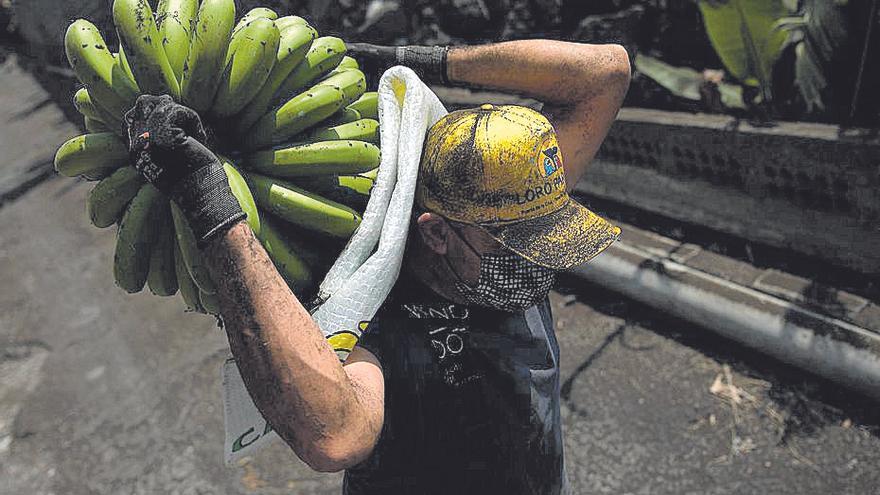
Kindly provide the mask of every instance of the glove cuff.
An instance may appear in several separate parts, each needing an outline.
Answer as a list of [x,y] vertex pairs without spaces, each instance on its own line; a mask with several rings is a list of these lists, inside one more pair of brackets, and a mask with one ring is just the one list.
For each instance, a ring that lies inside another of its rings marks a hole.
[[449,81],[447,77],[447,60],[448,46],[402,46],[396,48],[396,54],[397,62],[412,69],[425,81],[431,83],[437,83],[445,85],[449,85]]
[[215,164],[197,169],[177,183],[169,195],[177,204],[186,218],[195,235],[199,249],[204,248],[213,237],[226,231],[239,221],[247,217],[237,199],[232,192],[224,169],[219,164]]

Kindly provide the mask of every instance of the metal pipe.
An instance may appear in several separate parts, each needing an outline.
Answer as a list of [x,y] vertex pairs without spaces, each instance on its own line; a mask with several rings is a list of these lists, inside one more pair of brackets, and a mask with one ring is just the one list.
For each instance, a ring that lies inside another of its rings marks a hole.
[[617,243],[590,262],[573,269],[574,274],[598,285],[606,287],[657,309],[674,315],[786,362],[857,390],[880,401],[880,337],[858,326],[804,309],[786,301],[728,281],[622,243]]

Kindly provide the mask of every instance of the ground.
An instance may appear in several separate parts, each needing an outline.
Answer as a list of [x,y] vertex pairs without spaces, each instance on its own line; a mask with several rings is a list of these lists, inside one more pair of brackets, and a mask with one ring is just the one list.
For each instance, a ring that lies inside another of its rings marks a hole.
[[[20,87],[31,83],[24,74],[5,69],[0,75],[0,147],[7,159],[0,173],[0,313],[0,494],[210,493],[339,494],[341,475],[314,473],[279,443],[230,468],[223,467],[221,448],[223,434],[220,368],[228,350],[224,335],[211,318],[184,312],[180,298],[164,299],[145,294],[126,295],[112,283],[113,229],[99,230],[89,225],[84,205],[91,183],[42,174],[60,135],[73,136],[78,130],[37,93],[22,103]],[[699,329],[572,278],[566,278],[551,296],[561,350],[567,464],[576,493],[715,494],[763,493],[818,494],[880,494],[880,418],[876,404]],[[22,170],[30,174],[25,182],[13,180]]]

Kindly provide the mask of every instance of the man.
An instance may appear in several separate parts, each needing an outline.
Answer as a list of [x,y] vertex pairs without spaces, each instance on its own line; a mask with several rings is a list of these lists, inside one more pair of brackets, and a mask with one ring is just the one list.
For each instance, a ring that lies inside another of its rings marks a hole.
[[265,418],[301,459],[317,471],[346,471],[346,494],[443,493],[567,493],[559,412],[559,355],[547,298],[556,271],[587,260],[612,243],[619,231],[568,198],[567,191],[578,182],[613,122],[628,85],[631,70],[626,52],[618,45],[591,45],[542,40],[530,40],[460,48],[354,46],[355,54],[377,66],[410,65],[425,79],[518,93],[542,101],[547,118],[523,107],[484,107],[450,114],[429,131],[417,190],[416,215],[399,284],[345,362],[341,364],[306,309],[294,296],[245,222],[216,159],[197,141],[205,137],[193,111],[159,98],[143,97],[128,117],[136,166],[180,206],[200,241],[217,286],[222,314],[232,351],[248,389]]

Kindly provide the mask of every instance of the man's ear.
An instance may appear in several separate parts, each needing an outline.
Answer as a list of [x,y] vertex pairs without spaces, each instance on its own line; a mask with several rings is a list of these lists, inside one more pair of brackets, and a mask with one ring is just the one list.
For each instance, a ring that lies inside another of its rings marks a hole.
[[450,229],[449,224],[440,216],[433,213],[427,212],[422,214],[417,218],[417,222],[419,233],[424,244],[438,255],[445,255],[447,251],[447,240]]

